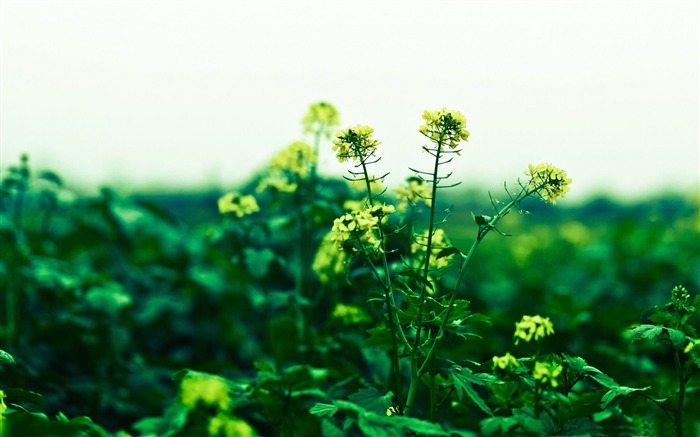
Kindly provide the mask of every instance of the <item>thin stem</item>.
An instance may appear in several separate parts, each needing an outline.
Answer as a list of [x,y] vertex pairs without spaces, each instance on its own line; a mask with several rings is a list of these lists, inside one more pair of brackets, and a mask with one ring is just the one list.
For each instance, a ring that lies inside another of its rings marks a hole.
[[[422,311],[426,296],[426,287],[421,283],[421,291],[419,301],[417,319],[417,329],[414,343],[414,347],[411,354],[411,378],[408,397],[406,403],[405,415],[409,415],[413,406],[420,378],[418,367],[418,361],[420,358],[420,345],[423,326],[423,311]],[[426,246],[426,253],[423,268],[423,279],[427,280],[429,272],[430,263],[430,259],[432,252],[432,240],[435,223],[435,211],[440,160],[440,156],[442,149],[444,138],[444,133],[441,133],[437,141],[437,145],[434,156],[435,158],[432,179],[432,188],[428,232]],[[430,407],[431,415],[436,406],[433,402],[434,399],[432,386],[431,389],[431,403]],[[430,359],[426,357],[423,366],[424,368]]]
[[[673,346],[674,361],[679,384],[678,393],[678,399],[676,417],[676,431],[677,437],[683,437],[684,433],[683,420],[684,402],[686,386],[686,382],[683,368],[680,361],[679,350]],[[678,331],[681,327],[681,316],[676,308],[676,328]]]
[[[382,267],[384,271],[384,280],[380,280],[377,270],[373,268],[376,278],[383,288],[387,310],[387,323],[391,332],[392,346],[391,354],[395,391],[396,395],[395,399],[401,399],[403,398],[399,356],[398,352],[397,335],[397,328],[405,340],[404,334],[399,324],[398,317],[394,312],[395,302],[393,295],[393,286],[390,271],[386,254],[386,244],[385,233],[383,228],[382,219],[380,218],[377,223],[377,227],[380,239]],[[372,194],[370,177],[367,168],[367,163],[363,157],[361,163],[368,196],[368,202],[370,207],[374,206],[374,199]],[[370,257],[366,256],[367,260],[372,263]]]

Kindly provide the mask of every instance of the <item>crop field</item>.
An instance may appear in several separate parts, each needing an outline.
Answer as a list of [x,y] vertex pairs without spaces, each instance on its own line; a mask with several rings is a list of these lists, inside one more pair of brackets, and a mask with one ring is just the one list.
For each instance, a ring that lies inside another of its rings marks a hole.
[[[383,147],[370,126],[338,126],[337,110],[327,102],[312,104],[301,127],[315,141],[291,143],[234,192],[125,196],[105,187],[98,196],[68,196],[70,176],[33,168],[30,156],[2,166],[0,226],[0,436],[605,436],[700,436],[700,350],[698,336],[700,297],[700,206],[697,192],[660,195],[623,203],[602,197],[567,206],[567,192],[576,190],[576,178],[551,163],[523,163],[521,174],[503,175],[504,188],[490,192],[455,184],[452,165],[469,144],[466,120],[458,110],[425,111],[421,127],[425,161],[391,172],[408,175],[399,186],[386,186],[384,176],[373,171]],[[349,172],[329,178],[317,168],[319,148],[329,148]]]

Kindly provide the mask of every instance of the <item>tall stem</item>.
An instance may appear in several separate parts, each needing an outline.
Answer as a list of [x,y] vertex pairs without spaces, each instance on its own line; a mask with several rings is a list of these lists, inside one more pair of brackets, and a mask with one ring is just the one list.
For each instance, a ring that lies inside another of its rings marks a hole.
[[[379,233],[381,248],[381,256],[382,266],[384,273],[384,279],[379,281],[384,291],[387,310],[387,323],[390,329],[392,344],[391,358],[392,362],[392,370],[396,395],[395,399],[399,400],[403,398],[402,391],[402,383],[398,350],[397,335],[397,329],[400,329],[398,318],[394,311],[395,305],[395,301],[393,295],[393,286],[390,271],[386,254],[386,241],[381,218],[376,225]],[[372,194],[370,176],[367,169],[367,164],[363,158],[361,162],[368,198],[369,206],[374,206],[374,199]],[[368,261],[370,256],[367,256]]]
[[[411,378],[408,396],[406,403],[406,415],[410,414],[412,409],[420,379],[418,368],[418,361],[420,358],[420,350],[422,330],[423,312],[422,311],[426,296],[426,287],[421,283],[421,291],[419,301],[417,319],[417,328],[414,345],[411,355]],[[435,151],[435,155],[434,167],[432,177],[432,186],[428,233],[426,244],[426,253],[423,266],[423,279],[427,282],[430,264],[430,259],[432,252],[432,239],[433,235],[437,189],[440,158],[445,134],[441,133]],[[431,394],[430,398],[431,402],[430,408],[431,412],[437,407],[433,402],[436,397]],[[426,356],[423,366],[429,361]]]

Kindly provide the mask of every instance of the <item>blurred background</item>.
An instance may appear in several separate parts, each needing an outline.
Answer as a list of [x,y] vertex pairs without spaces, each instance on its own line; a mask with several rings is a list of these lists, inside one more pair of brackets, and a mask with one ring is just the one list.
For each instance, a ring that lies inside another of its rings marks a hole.
[[[574,181],[569,203],[602,193],[626,200],[664,191],[696,191],[699,183],[698,114],[698,2],[569,2],[351,2],[275,1],[253,2],[112,2],[2,2],[2,168],[17,162],[21,153],[29,153],[35,168],[49,168],[65,176],[67,185],[84,193],[96,193],[102,183],[126,192],[143,191],[226,190],[245,181],[283,147],[303,137],[299,122],[311,102],[325,100],[339,108],[342,126],[369,124],[375,128],[375,137],[382,142],[383,168],[392,172],[388,184],[396,184],[425,160],[418,128],[422,110],[446,107],[464,112],[472,135],[463,155],[454,164],[455,179],[497,190],[504,180],[514,181],[530,163],[549,161],[566,170]],[[340,176],[344,171],[326,147],[321,156],[321,172]]]

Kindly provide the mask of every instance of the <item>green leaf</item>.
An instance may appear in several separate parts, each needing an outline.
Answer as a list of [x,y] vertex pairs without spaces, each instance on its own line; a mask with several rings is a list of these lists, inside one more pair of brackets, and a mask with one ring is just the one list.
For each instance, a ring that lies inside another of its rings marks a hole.
[[601,409],[607,408],[610,404],[612,402],[619,397],[625,397],[638,392],[647,390],[651,387],[639,388],[635,388],[620,386],[618,386],[611,389],[602,397],[601,402]]
[[132,304],[132,299],[130,295],[124,291],[121,285],[114,283],[109,283],[102,286],[94,287],[89,290],[86,295],[87,302],[94,308],[105,312],[112,315],[117,315],[121,309]]
[[334,415],[339,409],[336,405],[332,404],[317,403],[308,411],[312,414],[319,417],[330,417]]
[[0,350],[0,368],[4,369],[5,368],[10,368],[14,366],[15,365],[15,361],[13,357],[8,353],[3,350]]
[[276,257],[275,252],[268,248],[264,248],[260,250],[248,247],[244,251],[246,268],[251,275],[256,278],[262,278],[268,273],[271,263]]
[[436,259],[439,259],[447,257],[454,255],[459,254],[461,255],[461,251],[455,247],[447,247],[439,252],[436,257]]
[[486,385],[490,383],[496,383],[496,378],[492,375],[482,374],[474,375],[470,369],[454,365],[450,369],[450,374],[459,400],[462,401],[464,394],[465,394],[484,412],[493,417],[495,415],[471,384]]
[[375,327],[368,330],[367,331],[370,335],[366,342],[366,346],[384,349],[392,349],[392,343],[391,330],[385,325],[380,325]]
[[365,410],[372,411],[379,414],[386,414],[386,410],[392,405],[393,392],[390,391],[384,395],[374,387],[360,389],[355,393],[348,396],[348,400],[365,409]]

